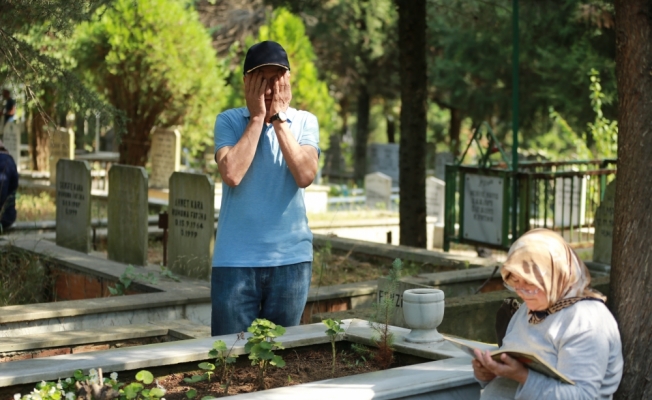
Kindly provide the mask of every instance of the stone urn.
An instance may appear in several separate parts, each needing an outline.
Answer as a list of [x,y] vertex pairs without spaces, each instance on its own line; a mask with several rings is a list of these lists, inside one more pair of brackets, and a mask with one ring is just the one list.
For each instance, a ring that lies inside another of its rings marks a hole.
[[403,313],[406,326],[412,330],[405,338],[406,342],[421,343],[438,342],[444,340],[442,335],[438,333],[437,328],[443,320],[444,312],[444,291],[437,289],[423,288],[404,290],[403,297]]

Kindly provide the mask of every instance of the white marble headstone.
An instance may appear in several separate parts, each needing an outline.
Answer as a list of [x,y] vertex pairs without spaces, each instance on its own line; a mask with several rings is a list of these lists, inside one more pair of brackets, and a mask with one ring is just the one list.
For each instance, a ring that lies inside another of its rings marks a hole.
[[445,182],[439,179],[432,177],[426,178],[426,208],[428,216],[435,216],[437,219],[436,224],[442,224],[444,220],[445,200]]
[[152,135],[152,143],[150,151],[151,173],[149,180],[150,186],[156,188],[168,188],[169,184],[169,180],[173,173],[180,170],[181,144],[179,130],[168,128],[157,128]]
[[373,173],[365,176],[365,194],[367,207],[372,208],[381,208],[388,209],[390,204],[390,200],[392,188],[392,181],[391,177],[379,172]]
[[447,164],[454,164],[455,158],[453,154],[449,152],[441,152],[435,154],[435,177],[445,182],[445,168]]

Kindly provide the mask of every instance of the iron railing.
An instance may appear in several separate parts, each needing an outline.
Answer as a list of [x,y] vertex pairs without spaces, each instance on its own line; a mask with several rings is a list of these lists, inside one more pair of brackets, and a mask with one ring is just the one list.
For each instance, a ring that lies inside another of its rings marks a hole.
[[[557,231],[570,243],[591,243],[593,239],[595,213],[603,198],[607,184],[616,178],[616,159],[554,162],[538,162],[526,161],[520,162],[515,173],[506,162],[491,163],[481,156],[479,165],[468,166],[458,165],[446,165],[444,250],[448,252],[451,243],[462,243],[506,250],[521,235],[531,229],[541,227]],[[512,189],[517,187],[516,206],[512,204]],[[517,222],[512,225],[513,217]]]

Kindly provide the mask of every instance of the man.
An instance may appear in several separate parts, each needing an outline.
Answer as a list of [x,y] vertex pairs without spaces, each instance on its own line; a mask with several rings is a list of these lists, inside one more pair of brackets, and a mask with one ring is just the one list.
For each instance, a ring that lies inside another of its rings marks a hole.
[[13,158],[4,146],[3,142],[0,140],[0,233],[4,232],[16,221],[15,194],[18,187],[18,174],[16,165]]
[[244,63],[244,84],[246,107],[228,110],[218,115],[215,125],[215,157],[223,182],[223,192],[212,265],[212,336],[243,332],[257,318],[264,318],[283,326],[298,325],[306,302],[312,273],[312,234],[308,226],[302,190],[312,183],[317,172],[319,151],[319,131],[317,119],[313,114],[291,108],[290,66],[286,52],[280,44],[269,40],[253,45],[247,52]]
[[15,117],[16,106],[16,102],[11,96],[11,92],[7,89],[2,89],[2,96],[5,101],[3,109],[4,124],[14,121]]

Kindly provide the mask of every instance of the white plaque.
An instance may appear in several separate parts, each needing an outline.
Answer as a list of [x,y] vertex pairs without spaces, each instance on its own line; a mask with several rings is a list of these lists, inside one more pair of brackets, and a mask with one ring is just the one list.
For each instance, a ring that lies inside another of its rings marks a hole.
[[477,241],[482,243],[495,244],[502,244],[503,208],[504,178],[467,174],[465,178],[464,194],[463,233],[464,239]]

